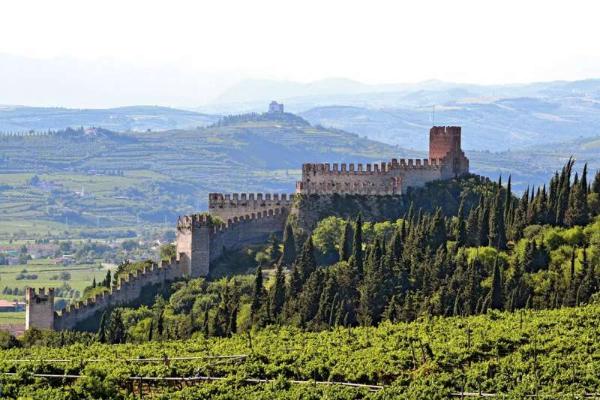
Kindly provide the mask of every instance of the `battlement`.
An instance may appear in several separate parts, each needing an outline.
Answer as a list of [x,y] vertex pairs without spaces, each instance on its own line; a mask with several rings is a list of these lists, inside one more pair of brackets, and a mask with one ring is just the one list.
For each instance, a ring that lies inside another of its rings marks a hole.
[[461,127],[459,126],[433,126],[430,130],[430,136],[447,136],[447,135],[456,137],[460,137],[461,135]]
[[353,194],[376,195],[396,195],[403,194],[408,187],[420,187],[433,180],[442,179],[448,179],[468,172],[468,161],[461,149],[461,127],[455,126],[433,126],[430,131],[430,150],[428,159],[393,159],[389,161],[374,164],[316,163],[302,164],[302,180],[296,183],[296,193],[303,194]]
[[142,270],[136,271],[122,277],[116,286],[112,287],[106,291],[86,299],[72,303],[58,312],[53,312],[53,328],[58,330],[71,329],[80,322],[109,307],[126,304],[136,300],[140,297],[142,290],[145,286],[162,283],[183,277],[185,273],[176,257],[174,257],[169,261],[163,260],[158,264],[153,262],[149,267],[145,266]]
[[336,163],[331,164],[327,163],[309,163],[303,164],[302,169],[303,174],[335,174],[339,175],[344,174],[351,175],[364,174],[375,175],[379,174],[384,175],[391,171],[396,170],[427,169],[439,169],[442,165],[442,160],[434,159],[393,159],[389,162],[385,162],[370,164],[371,163],[364,164],[360,163],[356,164]]
[[230,194],[216,193],[209,193],[209,213],[219,217],[225,221],[237,217],[261,213],[265,211],[291,207],[294,196],[293,194],[234,193]]

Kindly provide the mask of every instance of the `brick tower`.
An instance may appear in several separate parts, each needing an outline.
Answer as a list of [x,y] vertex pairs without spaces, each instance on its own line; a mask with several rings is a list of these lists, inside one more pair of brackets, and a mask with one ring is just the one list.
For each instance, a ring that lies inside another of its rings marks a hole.
[[461,127],[457,126],[435,126],[430,129],[429,160],[442,160],[445,168],[445,177],[458,176],[469,172],[469,162],[461,148]]

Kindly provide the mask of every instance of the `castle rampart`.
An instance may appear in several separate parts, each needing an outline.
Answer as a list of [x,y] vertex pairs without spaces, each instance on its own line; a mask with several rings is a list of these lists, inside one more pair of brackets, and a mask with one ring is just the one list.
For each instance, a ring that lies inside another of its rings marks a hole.
[[178,260],[174,258],[169,261],[162,261],[159,265],[153,264],[148,268],[133,273],[121,279],[118,285],[101,294],[97,294],[94,298],[89,298],[69,305],[62,310],[55,312],[53,304],[54,300],[53,289],[49,289],[47,293],[43,288],[36,293],[34,288],[27,288],[26,296],[27,300],[26,315],[26,329],[33,327],[41,329],[52,329],[59,330],[72,329],[79,323],[110,307],[128,304],[140,298],[145,287],[170,281],[180,278],[186,274]]
[[304,164],[302,168],[302,180],[296,183],[296,194],[350,194],[373,195],[403,195],[408,187],[423,187],[427,182],[439,179],[448,179],[468,172],[469,164],[461,148],[461,127],[433,127],[430,131],[430,144],[429,159],[394,159],[376,164],[331,164],[327,163],[315,164]]
[[293,202],[293,194],[289,194],[235,193],[231,194],[215,193],[209,193],[209,213],[218,217],[225,221],[237,217],[255,214],[265,211],[283,208],[290,208]]
[[177,224],[177,249],[182,267],[190,277],[208,276],[210,272],[210,264],[221,256],[224,250],[237,250],[247,245],[263,243],[271,233],[282,232],[291,205],[287,204],[277,207],[263,210],[245,215],[235,216],[226,220],[223,224],[213,219],[210,215],[202,214],[180,217]]

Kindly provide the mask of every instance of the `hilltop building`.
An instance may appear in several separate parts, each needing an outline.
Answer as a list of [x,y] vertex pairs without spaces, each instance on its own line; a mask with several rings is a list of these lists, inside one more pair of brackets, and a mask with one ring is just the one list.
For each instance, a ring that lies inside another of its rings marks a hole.
[[269,105],[268,113],[271,114],[283,114],[284,112],[284,105],[275,101],[272,101]]
[[[26,294],[27,308],[26,328],[73,329],[86,321],[99,319],[99,314],[107,308],[130,303],[138,299],[145,288],[183,277],[197,277],[209,275],[212,264],[227,251],[238,250],[248,245],[264,243],[270,234],[283,232],[289,213],[299,212],[297,198],[308,203],[324,203],[338,196],[351,196],[367,200],[364,204],[374,204],[369,201],[384,195],[400,201],[409,188],[420,187],[431,181],[456,177],[469,173],[469,161],[461,148],[461,128],[456,126],[435,126],[430,129],[429,156],[425,159],[394,159],[376,164],[347,164],[311,163],[302,165],[302,179],[297,182],[295,194],[255,194],[237,193],[231,194],[209,193],[209,213],[183,216],[177,220],[177,255],[171,259],[132,274],[105,293],[69,306],[58,313],[53,310],[53,290],[36,292],[29,287]],[[283,105],[272,101],[268,112],[283,113]]]

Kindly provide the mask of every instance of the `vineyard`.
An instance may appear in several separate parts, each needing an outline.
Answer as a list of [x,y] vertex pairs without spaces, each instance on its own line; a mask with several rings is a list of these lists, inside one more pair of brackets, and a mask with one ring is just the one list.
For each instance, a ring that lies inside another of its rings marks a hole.
[[80,398],[123,398],[230,399],[312,398],[349,399],[367,398],[434,399],[486,395],[515,399],[527,397],[575,399],[594,396],[600,389],[600,308],[597,301],[592,305],[548,311],[521,310],[514,313],[491,311],[479,316],[423,319],[410,323],[383,323],[377,327],[337,328],[320,332],[303,332],[295,328],[273,327],[225,338],[205,338],[201,333],[186,341],[154,341],[141,344],[104,345],[93,341],[60,347],[35,346],[5,350],[0,353],[1,384],[2,396],[9,398],[71,399]]

